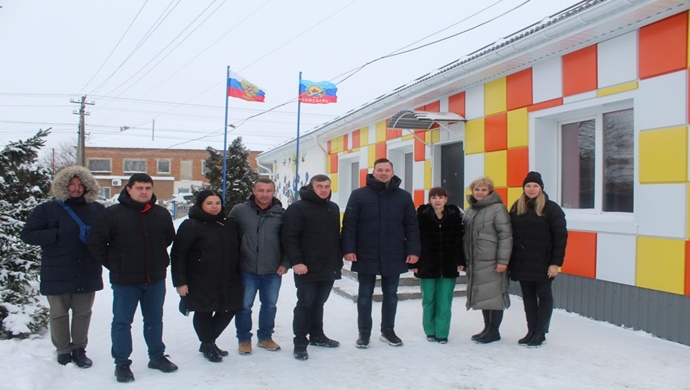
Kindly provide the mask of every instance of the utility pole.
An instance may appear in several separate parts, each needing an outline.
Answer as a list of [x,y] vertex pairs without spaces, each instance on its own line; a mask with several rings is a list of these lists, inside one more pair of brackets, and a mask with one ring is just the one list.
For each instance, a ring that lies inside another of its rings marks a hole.
[[78,137],[77,154],[77,164],[86,167],[85,154],[85,117],[91,114],[85,110],[85,105],[94,105],[94,102],[86,102],[86,95],[83,95],[80,100],[70,99],[70,103],[76,103],[80,104],[80,110],[74,110],[72,114],[76,114],[80,116],[79,121]]

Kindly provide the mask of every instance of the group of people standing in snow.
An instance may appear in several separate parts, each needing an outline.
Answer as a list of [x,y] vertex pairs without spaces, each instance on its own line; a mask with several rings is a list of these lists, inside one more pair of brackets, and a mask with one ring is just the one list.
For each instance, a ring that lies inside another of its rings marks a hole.
[[364,186],[351,192],[341,223],[339,206],[331,200],[331,178],[317,174],[299,192],[299,199],[285,210],[275,195],[275,184],[268,178],[257,179],[248,200],[225,212],[220,194],[209,189],[199,192],[188,216],[176,232],[168,212],[156,203],[151,176],[141,173],[132,175],[119,197],[119,203],[106,209],[95,201],[100,188],[88,169],[72,166],[58,172],[51,187],[55,200],[36,206],[21,235],[25,243],[42,246],[41,293],[47,295],[50,308],[50,329],[60,365],[72,362],[85,369],[93,363],[84,353],[95,292],[102,289],[101,265],[109,270],[113,293],[112,350],[118,382],[133,382],[131,325],[137,306],[141,306],[150,367],[167,373],[179,369],[165,354],[162,332],[167,269],[171,263],[172,281],[180,298],[181,313],[194,312],[192,323],[200,343],[199,351],[211,362],[221,362],[229,353],[215,343],[234,317],[239,355],[252,354],[252,308],[258,293],[260,302],[256,346],[273,352],[282,349],[272,338],[282,276],[292,267],[298,297],[293,318],[294,358],[308,360],[307,346],[338,347],[341,343],[326,336],[323,327],[324,307],[336,279],[340,278],[344,259],[350,262],[359,282],[357,304],[359,336],[355,347],[368,349],[373,326],[372,315],[373,292],[379,276],[383,298],[379,339],[395,347],[404,344],[394,331],[400,275],[411,269],[420,280],[423,310],[422,326],[428,341],[447,344],[450,329],[451,307],[459,271],[467,272],[467,309],[483,310],[485,328],[471,338],[480,344],[499,340],[503,310],[510,306],[508,291],[509,277],[520,282],[529,332],[518,343],[539,347],[545,340],[553,307],[551,284],[563,262],[567,237],[565,215],[558,205],[547,198],[540,174],[530,171],[523,184],[523,193],[508,212],[488,177],[471,182],[467,213],[448,203],[448,192],[439,186],[429,190],[429,203],[416,208],[410,194],[402,189],[389,159],[378,159]]

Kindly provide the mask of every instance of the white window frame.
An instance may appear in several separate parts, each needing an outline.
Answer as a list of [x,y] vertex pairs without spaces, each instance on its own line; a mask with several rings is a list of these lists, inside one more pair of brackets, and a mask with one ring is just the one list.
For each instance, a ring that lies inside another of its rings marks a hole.
[[[635,108],[634,101],[634,92],[626,92],[620,94],[574,102],[565,101],[563,105],[530,113],[529,138],[529,169],[541,172],[545,183],[545,191],[553,201],[561,204],[562,173],[561,156],[561,125],[600,117],[605,113]],[[567,216],[568,229],[627,234],[636,234],[638,229],[634,217],[636,212],[606,212],[602,210],[603,198],[603,131],[596,131],[595,156],[595,205],[593,209],[585,209],[563,208]],[[639,165],[638,144],[638,131],[634,126],[633,130],[634,176],[634,193],[638,192],[638,169]],[[596,127],[601,126],[600,120],[596,120]]]
[[[96,173],[111,173],[112,171],[112,159],[110,158],[89,158],[87,161],[87,167],[88,165],[90,171]],[[109,166],[108,170],[92,170],[90,169],[91,161],[107,161]]]
[[147,165],[147,160],[145,159],[123,159],[123,172],[126,173],[147,173],[145,168],[143,171],[137,170],[128,170],[127,167],[127,163],[130,162],[143,162],[146,169]]
[[[170,159],[157,159],[157,173],[160,174],[171,174],[172,170],[172,160]],[[160,167],[160,163],[163,162],[167,162],[168,164],[168,171],[161,171]]]

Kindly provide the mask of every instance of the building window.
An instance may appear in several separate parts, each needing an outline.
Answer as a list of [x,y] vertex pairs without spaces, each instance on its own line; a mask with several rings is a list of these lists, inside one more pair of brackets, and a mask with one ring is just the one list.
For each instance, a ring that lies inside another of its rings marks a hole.
[[201,169],[201,173],[204,177],[209,171],[209,170],[206,165],[206,160],[200,160]]
[[193,160],[182,160],[180,163],[180,180],[193,180]]
[[98,173],[111,173],[111,159],[100,159],[94,158],[92,159],[88,159],[88,168],[91,172]]
[[131,159],[124,159],[124,173],[146,173],[147,164],[147,160]]
[[588,118],[561,124],[560,128],[561,160],[561,204],[564,208],[581,209],[591,209],[607,212],[633,212],[634,154],[633,109],[625,109],[617,111],[600,113]]
[[102,187],[100,193],[101,196],[106,199],[110,199],[111,197],[111,187]]
[[169,159],[161,159],[157,160],[157,170],[158,174],[170,174],[171,172],[171,160]]

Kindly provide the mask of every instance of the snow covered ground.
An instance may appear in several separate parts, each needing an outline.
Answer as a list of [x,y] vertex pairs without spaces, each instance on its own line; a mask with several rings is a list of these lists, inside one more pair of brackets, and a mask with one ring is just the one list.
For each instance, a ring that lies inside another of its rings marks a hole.
[[[169,278],[164,321],[164,339],[170,359],[181,367],[176,373],[166,374],[147,368],[146,346],[143,340],[141,318],[138,312],[133,325],[134,349],[132,367],[136,380],[129,384],[118,384],[113,376],[114,367],[110,353],[111,291],[105,271],[106,288],[96,295],[87,353],[95,363],[90,369],[80,369],[73,365],[59,366],[49,335],[29,340],[0,340],[0,366],[3,372],[0,389],[26,390],[61,389],[134,389],[163,390],[200,388],[207,389],[547,389],[690,389],[690,347],[662,340],[641,332],[631,331],[557,310],[554,314],[547,344],[536,350],[518,346],[516,341],[526,333],[521,300],[514,296],[501,328],[502,340],[488,345],[480,345],[470,341],[470,336],[482,328],[482,313],[464,310],[464,298],[455,298],[449,343],[445,345],[427,342],[421,326],[422,308],[419,300],[401,301],[398,307],[396,331],[405,343],[402,347],[391,347],[374,337],[368,351],[353,347],[357,336],[356,304],[333,293],[326,305],[325,329],[328,336],[341,342],[341,347],[334,349],[310,347],[308,361],[297,361],[292,356],[292,312],[296,299],[292,273],[284,277],[278,309],[275,339],[284,349],[274,353],[258,348],[249,356],[238,356],[233,321],[218,341],[219,346],[232,352],[222,363],[209,363],[198,351],[199,343],[192,328],[191,317],[184,317],[177,310],[178,298]],[[374,324],[380,321],[380,303],[374,303]]]
[[[690,347],[658,339],[644,333],[631,331],[556,310],[547,344],[537,350],[520,347],[516,343],[525,331],[521,300],[514,297],[512,307],[507,311],[501,331],[503,340],[487,345],[479,345],[470,341],[470,336],[482,327],[480,313],[465,311],[463,297],[454,301],[454,315],[449,344],[427,343],[421,327],[421,306],[419,301],[401,301],[398,310],[396,331],[405,343],[402,347],[391,347],[373,337],[371,348],[367,350],[356,349],[356,304],[333,293],[326,306],[325,328],[328,336],[342,342],[338,349],[309,348],[309,361],[297,361],[292,356],[292,311],[295,301],[295,290],[290,273],[284,279],[278,310],[275,340],[284,347],[282,351],[270,352],[255,348],[253,355],[241,356],[235,353],[237,347],[233,322],[217,343],[232,352],[222,363],[209,363],[197,352],[199,344],[192,329],[191,318],[182,316],[177,310],[178,298],[170,285],[165,306],[164,340],[172,360],[180,366],[178,373],[166,374],[147,368],[146,348],[142,335],[141,318],[138,314],[133,326],[134,348],[132,369],[137,380],[129,384],[119,384],[114,379],[109,336],[111,292],[109,287],[97,294],[87,351],[95,363],[91,369],[80,369],[72,364],[62,367],[55,362],[55,353],[48,335],[32,340],[10,340],[0,342],[0,367],[4,367],[0,389],[119,389],[126,387],[135,389],[164,390],[192,388],[215,389],[462,389],[690,389]],[[375,323],[380,319],[380,304],[374,303]]]

